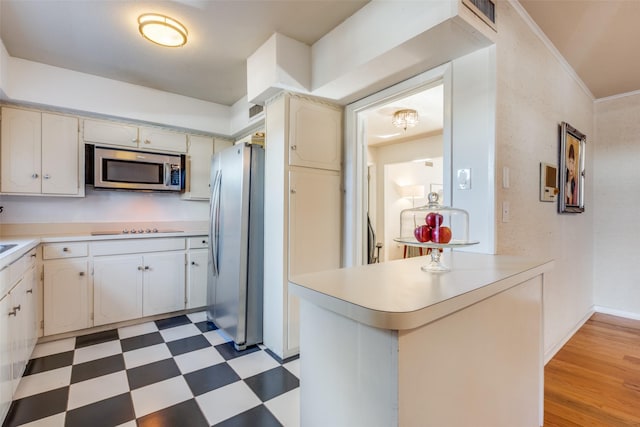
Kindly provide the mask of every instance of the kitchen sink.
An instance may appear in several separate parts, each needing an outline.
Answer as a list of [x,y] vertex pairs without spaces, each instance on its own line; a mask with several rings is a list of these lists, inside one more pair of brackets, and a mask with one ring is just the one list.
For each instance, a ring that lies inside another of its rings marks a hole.
[[0,244],[0,254],[17,246],[17,244]]

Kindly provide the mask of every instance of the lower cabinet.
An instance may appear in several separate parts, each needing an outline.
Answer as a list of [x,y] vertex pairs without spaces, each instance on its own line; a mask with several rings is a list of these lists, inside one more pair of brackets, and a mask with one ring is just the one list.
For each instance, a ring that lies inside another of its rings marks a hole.
[[44,335],[50,335],[82,329],[93,326],[91,318],[92,296],[89,279],[88,259],[61,259],[44,262],[44,302],[43,307]]
[[94,258],[94,322],[95,326],[185,309],[185,252],[173,252],[138,255],[102,256]]
[[191,250],[188,255],[187,290],[187,308],[189,309],[207,306],[207,273],[208,253],[208,249],[198,249],[196,250]]
[[35,260],[35,249],[2,271],[2,280],[10,280],[9,291],[5,294],[0,296],[0,419],[4,418],[7,413],[14,393],[35,345],[38,333],[37,322],[37,311],[38,303]]

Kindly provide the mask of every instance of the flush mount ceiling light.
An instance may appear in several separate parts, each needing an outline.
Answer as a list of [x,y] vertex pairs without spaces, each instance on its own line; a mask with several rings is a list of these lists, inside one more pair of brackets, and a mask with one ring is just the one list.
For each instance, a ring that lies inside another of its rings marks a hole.
[[164,15],[149,13],[138,16],[139,30],[143,37],[148,40],[159,45],[169,47],[180,47],[187,43],[187,37],[188,33],[186,27],[179,22],[172,18]]
[[419,122],[418,115],[417,111],[412,109],[405,109],[396,111],[393,115],[392,124],[397,127],[402,128],[406,131],[407,127],[414,127]]

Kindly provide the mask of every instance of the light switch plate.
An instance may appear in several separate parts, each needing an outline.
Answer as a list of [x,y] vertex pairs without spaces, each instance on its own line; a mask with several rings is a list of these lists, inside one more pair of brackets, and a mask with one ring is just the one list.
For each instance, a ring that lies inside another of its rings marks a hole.
[[466,190],[471,189],[471,169],[469,168],[466,168],[462,169],[458,169],[457,172],[457,179],[458,189],[462,190]]

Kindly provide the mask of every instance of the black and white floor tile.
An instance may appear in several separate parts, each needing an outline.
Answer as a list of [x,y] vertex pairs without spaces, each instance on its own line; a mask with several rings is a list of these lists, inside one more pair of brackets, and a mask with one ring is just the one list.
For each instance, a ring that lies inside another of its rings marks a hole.
[[299,359],[279,363],[261,346],[254,346],[238,353],[225,336],[208,323],[204,311],[157,321],[37,345],[21,381],[3,426],[55,427],[59,426],[76,427],[134,427],[170,426],[191,427],[210,426],[299,427]]

